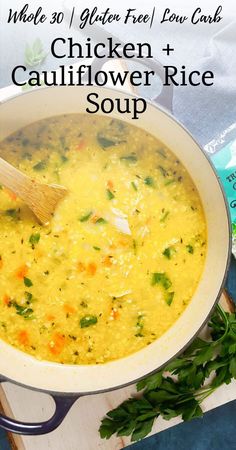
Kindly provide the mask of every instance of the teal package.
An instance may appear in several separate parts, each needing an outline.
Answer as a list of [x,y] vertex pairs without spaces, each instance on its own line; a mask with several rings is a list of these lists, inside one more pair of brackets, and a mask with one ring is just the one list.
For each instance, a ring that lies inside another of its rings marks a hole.
[[228,201],[232,224],[233,236],[233,252],[236,256],[236,139],[224,147],[219,151],[212,156],[212,161],[223,184],[226,195]]

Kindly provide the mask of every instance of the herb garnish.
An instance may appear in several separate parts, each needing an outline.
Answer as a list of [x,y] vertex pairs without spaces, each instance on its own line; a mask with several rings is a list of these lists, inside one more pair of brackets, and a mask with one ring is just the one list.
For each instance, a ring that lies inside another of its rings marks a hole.
[[167,273],[153,273],[152,276],[151,283],[153,286],[157,284],[159,284],[166,290],[168,290],[171,286],[172,284],[170,280],[166,274]]
[[137,321],[136,325],[137,331],[135,335],[135,337],[143,337],[144,335],[142,334],[144,326],[144,324],[143,320],[144,316],[141,314],[140,314],[137,319]]
[[97,219],[95,223],[98,224],[107,224],[107,221],[103,218],[101,217]]
[[8,209],[5,211],[5,215],[14,219],[19,219],[19,210],[11,208],[12,209]]
[[115,196],[111,190],[107,189],[106,191],[108,200],[111,200],[115,198]]
[[112,146],[116,145],[116,142],[113,140],[105,137],[105,136],[98,134],[97,136],[97,140],[100,146],[104,149],[108,148]]
[[163,214],[160,220],[161,223],[165,222],[165,221],[169,215],[171,213],[168,211],[164,212],[163,213]]
[[33,166],[33,170],[38,171],[43,171],[46,167],[47,164],[45,160],[43,160],[39,162]]
[[137,158],[136,154],[131,154],[129,155],[125,155],[121,157],[120,158],[121,161],[126,161],[128,163],[133,163],[137,162],[138,159]]
[[173,255],[176,251],[174,248],[175,247],[169,246],[171,247],[167,247],[162,253],[166,258],[170,260],[171,259]]
[[31,243],[33,250],[35,246],[38,242],[39,244],[40,238],[40,233],[35,233],[31,235],[29,239],[29,240],[30,245]]
[[32,287],[33,285],[32,281],[28,278],[26,277],[24,277],[24,283],[26,287]]
[[[176,358],[162,370],[137,383],[137,391],[143,390],[141,396],[128,399],[116,408],[108,412],[99,429],[101,438],[109,439],[114,434],[121,436],[131,436],[131,441],[136,441],[145,437],[151,431],[155,418],[161,417],[166,420],[179,416],[185,421],[202,416],[203,412],[201,406],[202,401],[211,394],[220,386],[224,384],[229,384],[232,379],[236,377],[236,313],[227,313],[218,305],[208,325],[211,329],[211,342],[196,338],[187,350],[180,356]],[[214,375],[211,381],[206,381],[210,375]]]
[[146,177],[144,180],[144,184],[148,185],[146,186],[154,187],[155,185],[153,178],[150,176]]
[[87,213],[79,218],[80,222],[84,222],[88,221],[91,216],[92,216],[93,212],[91,211]]
[[97,322],[97,317],[93,315],[88,315],[81,318],[80,323],[80,327],[83,328],[90,327],[88,326],[95,325]]
[[190,244],[186,246],[187,252],[191,254],[195,253],[194,252],[194,249],[192,245],[190,245]]
[[158,149],[157,152],[162,158],[166,159],[167,157],[165,152],[164,149]]
[[25,49],[24,58],[25,64],[30,67],[33,67],[39,65],[44,61],[48,54],[44,51],[42,42],[38,37],[33,43],[31,47],[27,44]]
[[165,300],[168,306],[170,306],[172,304],[174,296],[175,293],[173,292],[167,292],[165,296]]
[[136,184],[133,180],[131,183],[131,185],[136,192],[138,189]]
[[28,306],[22,305],[24,306],[19,305],[16,301],[12,301],[11,304],[15,307],[16,311],[17,314],[25,318],[25,319],[29,319],[32,318],[33,310],[32,308],[28,308]]

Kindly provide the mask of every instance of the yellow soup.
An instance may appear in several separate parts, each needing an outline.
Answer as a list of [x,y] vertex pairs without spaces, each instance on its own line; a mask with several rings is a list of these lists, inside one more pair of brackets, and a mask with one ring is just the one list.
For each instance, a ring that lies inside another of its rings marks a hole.
[[43,182],[60,184],[68,188],[69,194],[61,201],[50,224],[45,227],[39,225],[34,216],[20,200],[2,186],[0,193],[0,337],[12,345],[40,359],[72,364],[98,364],[126,356],[141,349],[161,336],[176,320],[190,302],[202,274],[206,251],[206,226],[203,209],[196,187],[180,161],[166,147],[145,131],[119,121],[97,116],[73,114],[55,117],[32,124],[12,135],[0,144],[0,155],[25,173]]

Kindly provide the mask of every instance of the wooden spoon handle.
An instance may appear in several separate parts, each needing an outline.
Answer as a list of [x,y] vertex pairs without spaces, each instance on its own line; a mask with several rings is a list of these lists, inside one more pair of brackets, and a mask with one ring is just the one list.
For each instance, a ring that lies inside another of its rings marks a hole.
[[29,187],[31,181],[30,178],[18,170],[7,162],[1,158],[0,159],[0,184],[1,184],[9,189],[14,192],[17,196],[21,197],[25,197],[25,192],[28,191]]

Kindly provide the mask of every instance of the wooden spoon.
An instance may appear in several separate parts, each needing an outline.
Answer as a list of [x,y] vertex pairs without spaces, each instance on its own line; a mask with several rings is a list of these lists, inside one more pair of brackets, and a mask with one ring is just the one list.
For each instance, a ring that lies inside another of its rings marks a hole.
[[1,158],[0,159],[0,183],[9,189],[23,200],[33,212],[41,224],[47,225],[52,217],[58,203],[67,193],[67,189],[59,185],[51,185],[43,184],[27,176],[23,173]]

